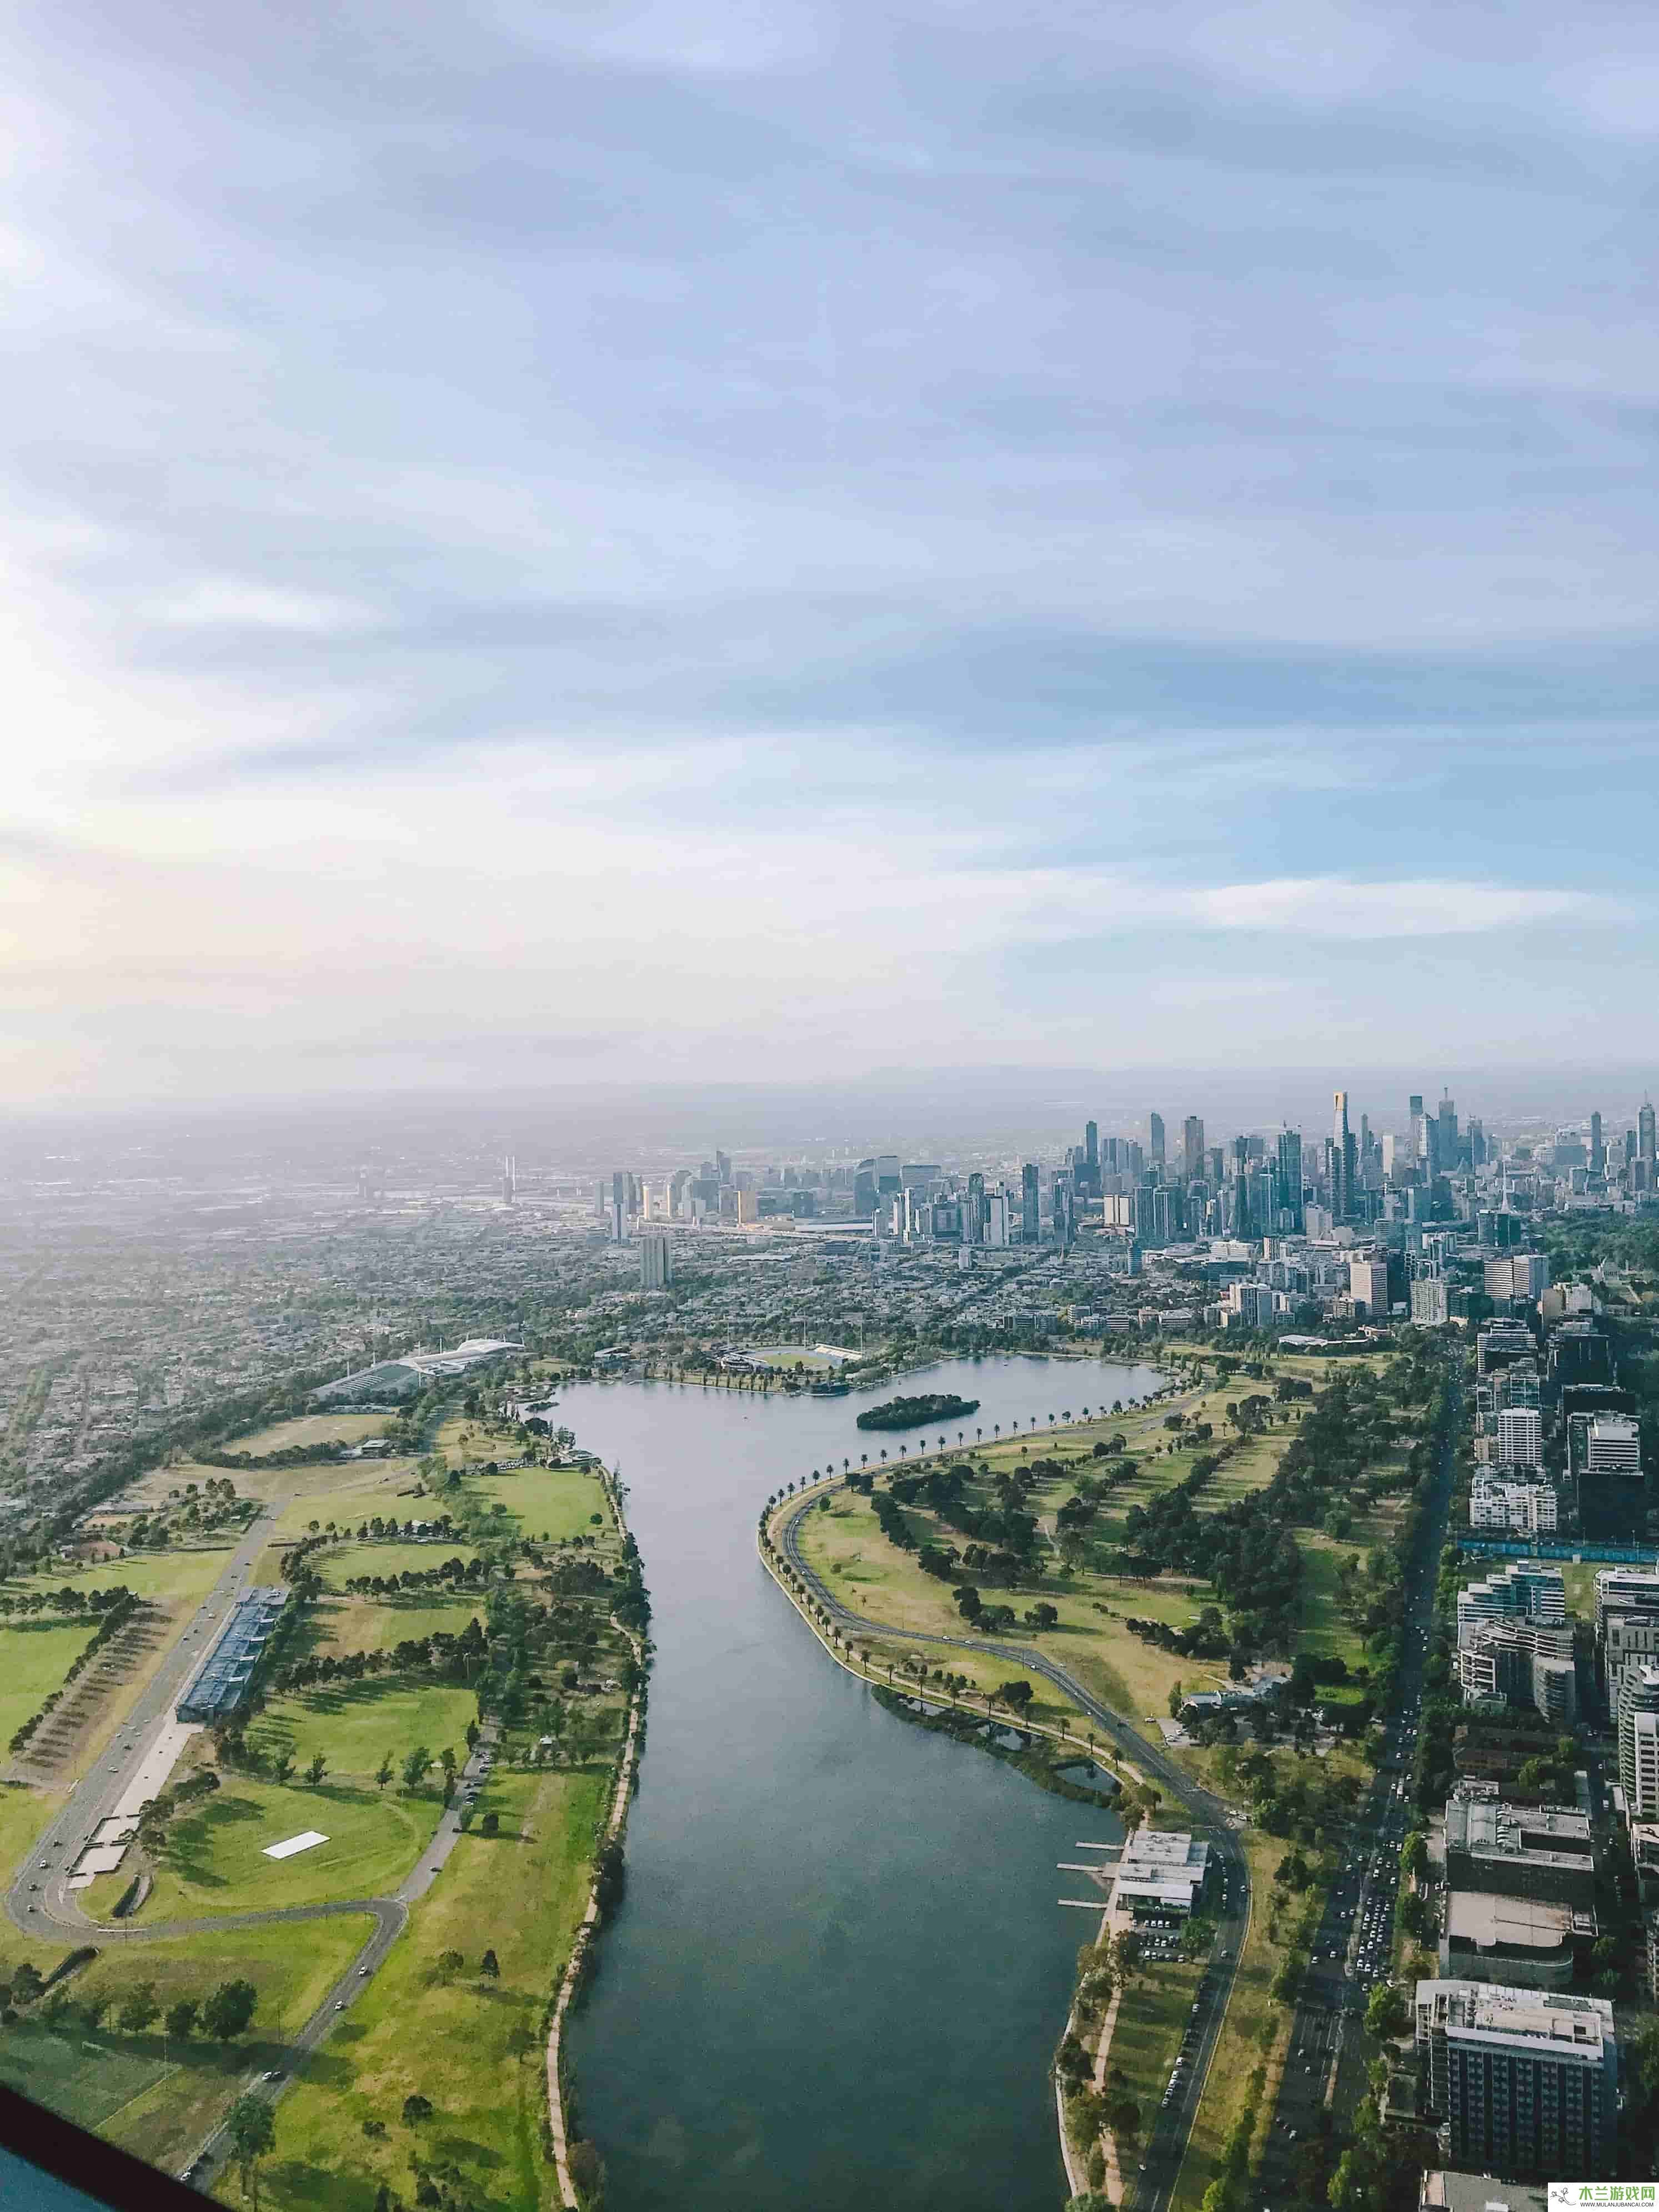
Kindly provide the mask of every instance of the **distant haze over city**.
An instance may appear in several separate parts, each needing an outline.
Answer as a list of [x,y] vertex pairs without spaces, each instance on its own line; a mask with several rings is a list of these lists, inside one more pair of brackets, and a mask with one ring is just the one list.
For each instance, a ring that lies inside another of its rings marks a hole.
[[523,1166],[599,1164],[642,1152],[692,1155],[717,1147],[820,1155],[892,1148],[930,1158],[939,1152],[1039,1151],[1072,1144],[1086,1118],[1115,1133],[1144,1129],[1150,1111],[1175,1124],[1197,1112],[1215,1135],[1288,1124],[1322,1131],[1329,1126],[1334,1086],[1347,1090],[1356,1125],[1363,1113],[1376,1129],[1405,1128],[1410,1094],[1427,1095],[1431,1109],[1443,1091],[1492,1127],[1547,1127],[1602,1111],[1611,1127],[1632,1121],[1650,1086],[1644,1068],[981,1068],[878,1072],[861,1079],[793,1085],[637,1085],[350,1095],[319,1100],[234,1100],[193,1106],[168,1103],[13,1112],[0,1122],[0,1174],[49,1174],[53,1159],[96,1160],[100,1172],[118,1175],[131,1152],[189,1171],[268,1172],[283,1162],[310,1172],[351,1174],[365,1153],[394,1150],[418,1161],[459,1150],[514,1150]]

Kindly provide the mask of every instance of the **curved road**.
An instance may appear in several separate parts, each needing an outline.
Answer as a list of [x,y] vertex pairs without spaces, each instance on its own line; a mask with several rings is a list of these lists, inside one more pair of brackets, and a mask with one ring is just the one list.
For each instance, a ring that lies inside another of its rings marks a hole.
[[1249,1869],[1237,1832],[1240,1814],[1100,1702],[1059,1664],[1032,1646],[899,1629],[849,1610],[807,1563],[800,1549],[799,1524],[823,1491],[810,1493],[786,1512],[780,1527],[779,1549],[836,1626],[891,1638],[982,1653],[1006,1659],[1042,1676],[1076,1704],[1136,1765],[1188,1809],[1220,1864],[1225,1899],[1214,1948],[1198,1996],[1197,2043],[1176,2097],[1159,2108],[1139,2172],[1127,2179],[1123,2203],[1128,2212],[1163,2212],[1173,2194],[1236,1977],[1250,1906]]
[[[187,1627],[167,1652],[94,1771],[72,1787],[66,1802],[40,1837],[5,1894],[6,1912],[21,1932],[43,1941],[58,1933],[76,1940],[140,1945],[173,1937],[356,1915],[373,1917],[374,1930],[288,2046],[292,2058],[274,2081],[252,2078],[243,2086],[272,2103],[376,1972],[408,1921],[408,1907],[428,1890],[447,1862],[462,1830],[465,1800],[459,1790],[444,1808],[434,1834],[409,1875],[392,1895],[164,1922],[142,1926],[92,1921],[65,1887],[69,1873],[100,1822],[112,1814],[172,1718],[179,1697],[212,1647],[213,1634],[241,1594],[268,1536],[260,1514]],[[228,2147],[226,2127],[220,2124],[187,2171],[204,2186]],[[493,1757],[495,1729],[488,1723],[459,1778],[460,1784],[477,1783],[487,1773]]]

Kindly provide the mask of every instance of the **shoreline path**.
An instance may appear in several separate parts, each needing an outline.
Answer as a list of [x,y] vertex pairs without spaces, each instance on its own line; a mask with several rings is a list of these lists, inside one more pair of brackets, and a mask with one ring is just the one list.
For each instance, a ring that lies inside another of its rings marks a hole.
[[1218,1920],[1215,1946],[1199,1994],[1200,2028],[1199,2048],[1175,2098],[1159,2112],[1138,2172],[1125,2177],[1124,2212],[1165,2212],[1181,2171],[1237,1975],[1250,1911],[1249,1869],[1237,1832],[1239,1814],[1228,1802],[1206,1789],[1121,1717],[1104,1706],[1062,1667],[1031,1645],[903,1629],[850,1610],[807,1563],[800,1548],[799,1524],[822,1493],[822,1486],[784,1508],[778,1524],[778,1551],[835,1626],[891,1639],[988,1654],[1042,1676],[1077,1705],[1149,1778],[1184,1806],[1221,1861],[1231,1903]]

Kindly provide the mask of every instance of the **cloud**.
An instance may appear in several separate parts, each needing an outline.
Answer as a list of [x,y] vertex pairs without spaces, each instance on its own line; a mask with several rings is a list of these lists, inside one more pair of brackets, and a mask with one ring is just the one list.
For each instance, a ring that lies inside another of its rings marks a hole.
[[1571,1050],[1599,1025],[1659,1049],[1650,930],[1659,526],[1644,498],[1658,356],[1628,302],[1648,284],[1651,34],[1612,7],[1571,19],[1529,0],[1504,31],[1454,10],[1291,0],[1048,9],[648,0],[620,8],[355,9],[323,39],[256,9],[185,21],[151,0],[114,12],[73,0],[0,32],[8,102],[9,421],[0,534],[0,678],[15,740],[0,900],[13,1093],[488,1077],[545,1025],[612,1073],[846,1070],[927,1053],[965,1066],[989,1039],[1015,1057],[1301,1055],[1364,1030],[1381,1053],[1534,1019],[1537,1050]]

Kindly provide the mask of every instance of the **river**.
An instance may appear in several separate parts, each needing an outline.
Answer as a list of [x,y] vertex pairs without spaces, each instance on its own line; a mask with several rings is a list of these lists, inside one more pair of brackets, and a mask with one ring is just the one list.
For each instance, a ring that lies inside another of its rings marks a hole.
[[[895,1387],[837,1399],[774,1398],[655,1382],[572,1388],[562,1417],[623,1476],[652,1595],[656,1651],[645,1758],[628,1837],[629,1888],[571,2041],[582,2126],[605,2154],[611,2212],[772,2212],[793,2203],[826,2212],[1055,2212],[1066,2195],[1047,2066],[1066,2011],[1076,1951],[1097,1923],[1056,1903],[1078,1881],[1056,1870],[1081,1839],[1117,1836],[1109,1815],[1047,1794],[998,1760],[898,1721],[823,1654],[755,1556],[754,1526],[766,1495],[824,1463],[900,1441],[858,1431],[855,1413]],[[955,1392],[982,1402],[967,1427],[1010,1425],[1146,1395],[1162,1380],[1151,1368],[1013,1358],[945,1362],[896,1387]]]

